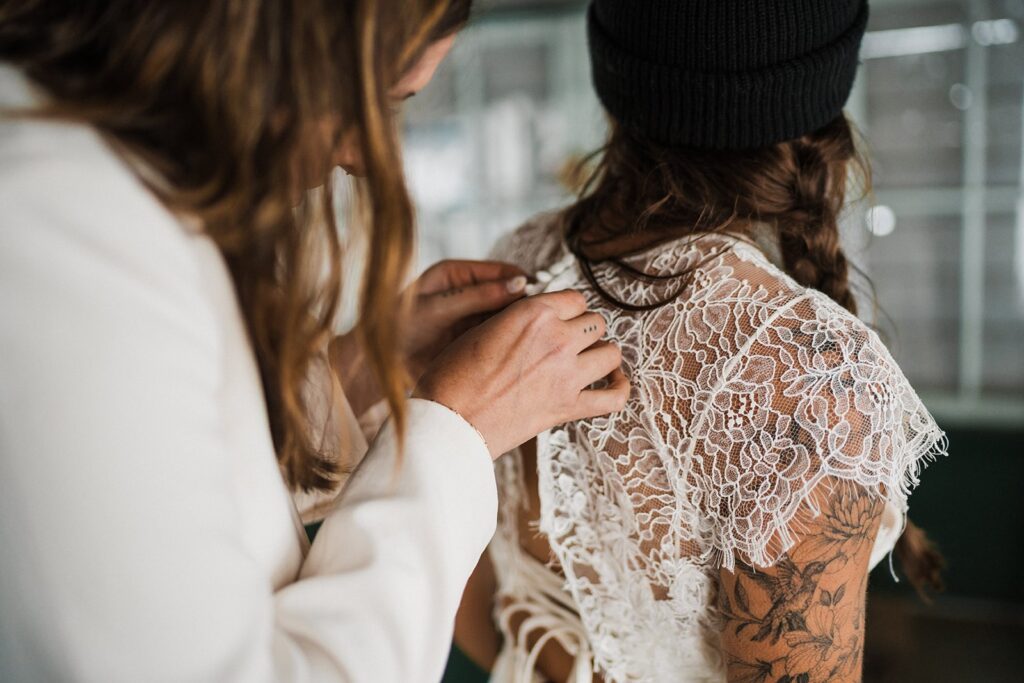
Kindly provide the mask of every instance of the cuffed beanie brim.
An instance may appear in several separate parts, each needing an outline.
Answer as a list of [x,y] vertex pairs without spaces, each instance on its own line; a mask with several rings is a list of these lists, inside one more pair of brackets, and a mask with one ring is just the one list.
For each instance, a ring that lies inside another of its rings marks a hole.
[[[602,25],[592,2],[587,19],[593,78],[598,96],[610,114],[628,129],[634,130],[659,143],[711,149],[748,149],[779,143],[817,130],[840,114],[852,87],[858,62],[858,51],[868,18],[868,9],[865,1],[849,26],[831,41],[811,51],[777,62],[746,70],[693,70],[685,64],[659,63],[621,48],[608,28]],[[717,50],[743,50],[745,46],[723,44],[708,47]]]

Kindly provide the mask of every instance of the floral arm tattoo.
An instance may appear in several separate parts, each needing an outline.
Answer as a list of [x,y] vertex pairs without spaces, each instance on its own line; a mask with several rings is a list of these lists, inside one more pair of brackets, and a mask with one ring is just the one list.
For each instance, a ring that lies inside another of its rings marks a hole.
[[717,604],[723,619],[721,637],[730,683],[786,683],[855,682],[861,680],[867,575],[872,545],[879,526],[884,502],[854,483],[826,479],[815,492],[820,514],[815,518],[808,513],[798,515],[799,541],[769,569],[737,564],[735,572],[721,570]]

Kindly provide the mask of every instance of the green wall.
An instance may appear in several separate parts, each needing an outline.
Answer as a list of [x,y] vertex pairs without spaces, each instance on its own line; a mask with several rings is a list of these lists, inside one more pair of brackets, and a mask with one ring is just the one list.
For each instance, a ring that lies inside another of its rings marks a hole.
[[[938,543],[947,561],[946,574],[947,592],[952,595],[1020,603],[1024,609],[1024,583],[1021,572],[1024,561],[1024,429],[993,430],[949,428],[949,456],[934,463],[923,472],[919,488],[910,498],[910,517]],[[910,591],[904,581],[897,587],[888,574],[888,565],[884,561],[872,575],[872,587],[879,590]]]

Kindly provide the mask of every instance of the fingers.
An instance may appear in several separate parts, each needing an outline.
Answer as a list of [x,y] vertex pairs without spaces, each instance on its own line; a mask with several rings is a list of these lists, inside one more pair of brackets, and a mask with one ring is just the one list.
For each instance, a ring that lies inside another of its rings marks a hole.
[[569,420],[582,419],[604,415],[621,411],[625,406],[630,393],[630,384],[620,367],[616,367],[608,376],[608,385],[600,389],[588,389],[581,392],[577,400],[575,413]]
[[467,317],[500,310],[524,296],[526,281],[525,276],[515,276],[510,279],[496,280],[473,285],[448,289],[429,295],[430,305],[441,311],[446,319],[454,321]]
[[565,323],[569,327],[574,350],[580,351],[589,348],[605,334],[606,324],[603,316],[594,312],[587,312]]
[[495,280],[506,280],[519,276],[527,276],[526,272],[514,264],[497,261],[456,260],[447,262],[454,286],[474,284]]
[[573,290],[564,290],[553,292],[548,292],[532,296],[531,300],[553,309],[561,320],[566,321],[579,317],[586,312],[586,300],[580,292]]
[[579,365],[582,375],[586,387],[607,376],[621,366],[621,352],[617,346],[607,341],[599,341],[578,355],[578,360]]
[[422,274],[417,282],[417,294],[427,295],[471,286],[492,281],[506,281],[519,276],[527,276],[523,270],[513,264],[496,261],[446,260],[433,265]]

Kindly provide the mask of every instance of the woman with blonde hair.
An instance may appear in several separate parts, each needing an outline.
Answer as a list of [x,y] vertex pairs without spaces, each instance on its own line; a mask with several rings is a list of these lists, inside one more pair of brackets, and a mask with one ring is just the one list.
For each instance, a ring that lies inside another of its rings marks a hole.
[[[555,423],[617,409],[627,393],[614,348],[589,348],[601,332],[579,293],[567,292],[521,300],[526,277],[518,268],[494,262],[445,262],[402,291],[414,246],[413,212],[402,174],[393,113],[400,102],[426,84],[469,15],[469,0],[208,0],[179,2],[0,0],[0,547],[0,679],[7,681],[431,681],[441,676],[461,587],[494,530],[496,495],[491,458]],[[361,178],[357,183],[367,245],[360,321],[354,334],[334,338],[331,329],[339,298],[341,250],[329,191],[331,170],[339,163]],[[392,416],[336,501],[342,467],[367,451],[353,413],[382,399]],[[332,498],[323,526],[310,548],[288,487]],[[490,319],[460,337],[470,321],[498,311]],[[611,372],[611,389],[586,389]]]

